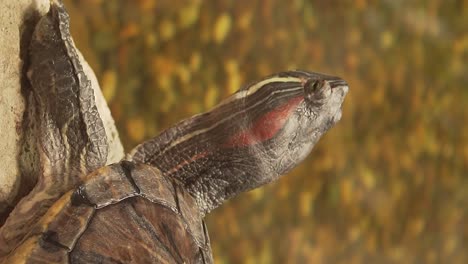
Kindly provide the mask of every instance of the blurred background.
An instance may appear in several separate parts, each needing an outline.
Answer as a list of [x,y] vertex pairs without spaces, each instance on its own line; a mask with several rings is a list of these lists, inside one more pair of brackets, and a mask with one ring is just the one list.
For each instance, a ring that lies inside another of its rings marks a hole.
[[117,125],[126,150],[151,137],[179,120],[208,109],[243,85],[275,72],[296,68],[338,75],[348,81],[351,89],[345,101],[342,121],[323,138],[303,164],[278,182],[240,196],[206,217],[216,263],[468,263],[468,0],[450,0],[406,1],[402,0],[312,1],[301,0],[285,1],[246,1],[112,0],[64,0],[71,16],[72,32],[76,43],[96,73]]

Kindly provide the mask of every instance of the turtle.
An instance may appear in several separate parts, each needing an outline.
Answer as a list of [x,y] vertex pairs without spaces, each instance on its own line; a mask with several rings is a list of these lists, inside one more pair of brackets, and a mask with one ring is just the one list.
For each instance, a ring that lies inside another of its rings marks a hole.
[[117,163],[105,165],[108,149],[103,123],[97,110],[92,87],[80,61],[69,30],[69,17],[62,2],[53,0],[49,11],[37,22],[29,47],[29,62],[27,75],[32,91],[32,114],[37,123],[37,135],[36,146],[40,162],[38,180],[33,190],[17,204],[0,230],[0,263],[213,263],[210,242],[204,217],[227,200],[239,194],[262,186],[280,178],[304,160],[321,137],[341,119],[342,105],[349,88],[347,82],[336,76],[298,70],[291,70],[277,73],[245,86],[208,111],[188,118],[163,131],[158,135],[138,145]]

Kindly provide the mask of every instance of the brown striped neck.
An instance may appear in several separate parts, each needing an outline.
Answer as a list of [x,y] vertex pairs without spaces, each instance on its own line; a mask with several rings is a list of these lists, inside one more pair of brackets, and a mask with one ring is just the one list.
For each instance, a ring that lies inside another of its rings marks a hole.
[[278,74],[246,87],[237,92],[210,111],[185,120],[163,132],[158,136],[137,146],[129,155],[128,159],[156,166],[168,177],[176,178],[196,199],[201,211],[205,214],[218,206],[224,201],[242,192],[250,190],[272,181],[289,171],[305,158],[323,133],[336,123],[341,116],[341,105],[348,89],[347,84],[339,78],[325,75],[298,71],[291,71]]

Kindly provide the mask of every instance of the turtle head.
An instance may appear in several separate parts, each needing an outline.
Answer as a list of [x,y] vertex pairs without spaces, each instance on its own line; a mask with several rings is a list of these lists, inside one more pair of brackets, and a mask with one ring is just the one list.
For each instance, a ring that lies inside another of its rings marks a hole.
[[[271,98],[265,101],[263,106],[258,106],[256,111],[251,112],[255,117],[246,119],[252,124],[246,125],[269,133],[259,133],[251,129],[254,144],[250,145],[252,155],[255,159],[259,170],[256,175],[252,175],[255,180],[250,188],[255,188],[278,178],[292,169],[305,159],[319,139],[325,133],[341,119],[343,101],[348,91],[348,84],[340,78],[323,74],[298,71],[290,71],[279,74],[274,78],[270,78],[270,85],[266,85],[261,89],[270,89],[264,92]],[[257,136],[270,133],[271,137],[262,138]],[[258,112],[262,113],[259,117]]]

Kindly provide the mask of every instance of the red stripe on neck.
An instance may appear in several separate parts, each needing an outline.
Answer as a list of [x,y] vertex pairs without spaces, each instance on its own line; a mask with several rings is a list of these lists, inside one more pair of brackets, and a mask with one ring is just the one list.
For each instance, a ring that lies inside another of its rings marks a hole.
[[271,111],[264,114],[255,120],[250,126],[245,129],[239,131],[235,134],[229,137],[225,145],[225,146],[230,147],[242,147],[255,144],[270,139],[277,134],[279,130],[283,127],[289,117],[298,104],[303,101],[303,96],[292,98],[284,104]]

